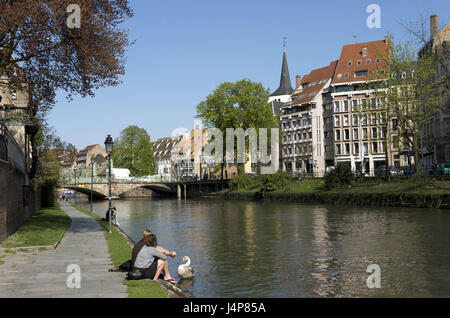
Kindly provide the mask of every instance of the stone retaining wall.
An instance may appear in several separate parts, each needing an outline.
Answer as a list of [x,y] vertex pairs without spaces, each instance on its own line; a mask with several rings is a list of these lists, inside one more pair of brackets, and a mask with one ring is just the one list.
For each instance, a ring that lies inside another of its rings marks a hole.
[[7,162],[0,160],[0,243],[15,232],[19,226],[29,218],[36,210],[40,209],[41,202],[40,197],[40,192],[36,188],[26,187],[26,176],[17,170],[13,170],[11,165]]

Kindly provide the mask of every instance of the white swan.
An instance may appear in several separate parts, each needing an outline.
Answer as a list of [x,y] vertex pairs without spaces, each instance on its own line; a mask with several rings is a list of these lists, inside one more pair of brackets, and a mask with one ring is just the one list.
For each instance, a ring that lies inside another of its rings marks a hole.
[[178,274],[181,278],[186,279],[193,278],[195,270],[190,265],[191,261],[189,257],[188,256],[184,256],[182,259],[181,263],[183,263],[185,261],[187,262],[184,264],[180,264],[178,268]]

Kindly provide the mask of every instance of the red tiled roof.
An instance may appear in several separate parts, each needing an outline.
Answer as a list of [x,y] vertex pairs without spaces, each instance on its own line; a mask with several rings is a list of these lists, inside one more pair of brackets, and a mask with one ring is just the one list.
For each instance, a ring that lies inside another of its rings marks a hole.
[[[370,74],[375,70],[379,70],[386,69],[386,60],[385,60],[389,53],[389,43],[385,40],[379,40],[370,42],[347,45],[343,46],[332,84],[336,84],[362,81],[367,80]],[[359,76],[355,76],[355,72],[363,72],[367,70],[367,75]],[[362,54],[365,50],[367,55]]]
[[301,81],[301,85],[296,89],[292,95],[293,102],[290,104],[295,105],[305,103],[312,101],[322,90],[328,81],[333,78],[338,61],[333,61],[326,67],[320,68],[312,71],[307,75],[304,76]]

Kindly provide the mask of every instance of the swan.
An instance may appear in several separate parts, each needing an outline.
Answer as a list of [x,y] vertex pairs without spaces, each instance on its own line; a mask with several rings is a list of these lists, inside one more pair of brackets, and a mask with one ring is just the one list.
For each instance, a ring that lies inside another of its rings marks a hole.
[[195,270],[190,265],[191,261],[189,257],[188,256],[184,256],[182,259],[181,263],[183,263],[185,261],[187,262],[184,264],[180,264],[178,268],[178,274],[181,278],[186,279],[193,278]]

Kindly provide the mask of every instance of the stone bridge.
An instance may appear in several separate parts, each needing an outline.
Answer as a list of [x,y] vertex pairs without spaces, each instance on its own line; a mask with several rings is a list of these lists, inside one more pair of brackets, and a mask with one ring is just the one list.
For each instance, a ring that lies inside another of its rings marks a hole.
[[[111,182],[111,192],[112,198],[121,198],[125,197],[127,192],[134,191],[137,189],[144,188],[161,195],[170,196],[181,198],[193,197],[202,193],[208,193],[217,192],[228,186],[228,181],[224,180],[205,180],[201,181],[190,181],[168,182],[141,183],[131,182]],[[64,188],[76,191],[90,196],[92,191],[93,199],[96,200],[107,199],[109,195],[109,190],[108,183],[104,182],[93,182],[91,191],[91,183],[65,184]]]

